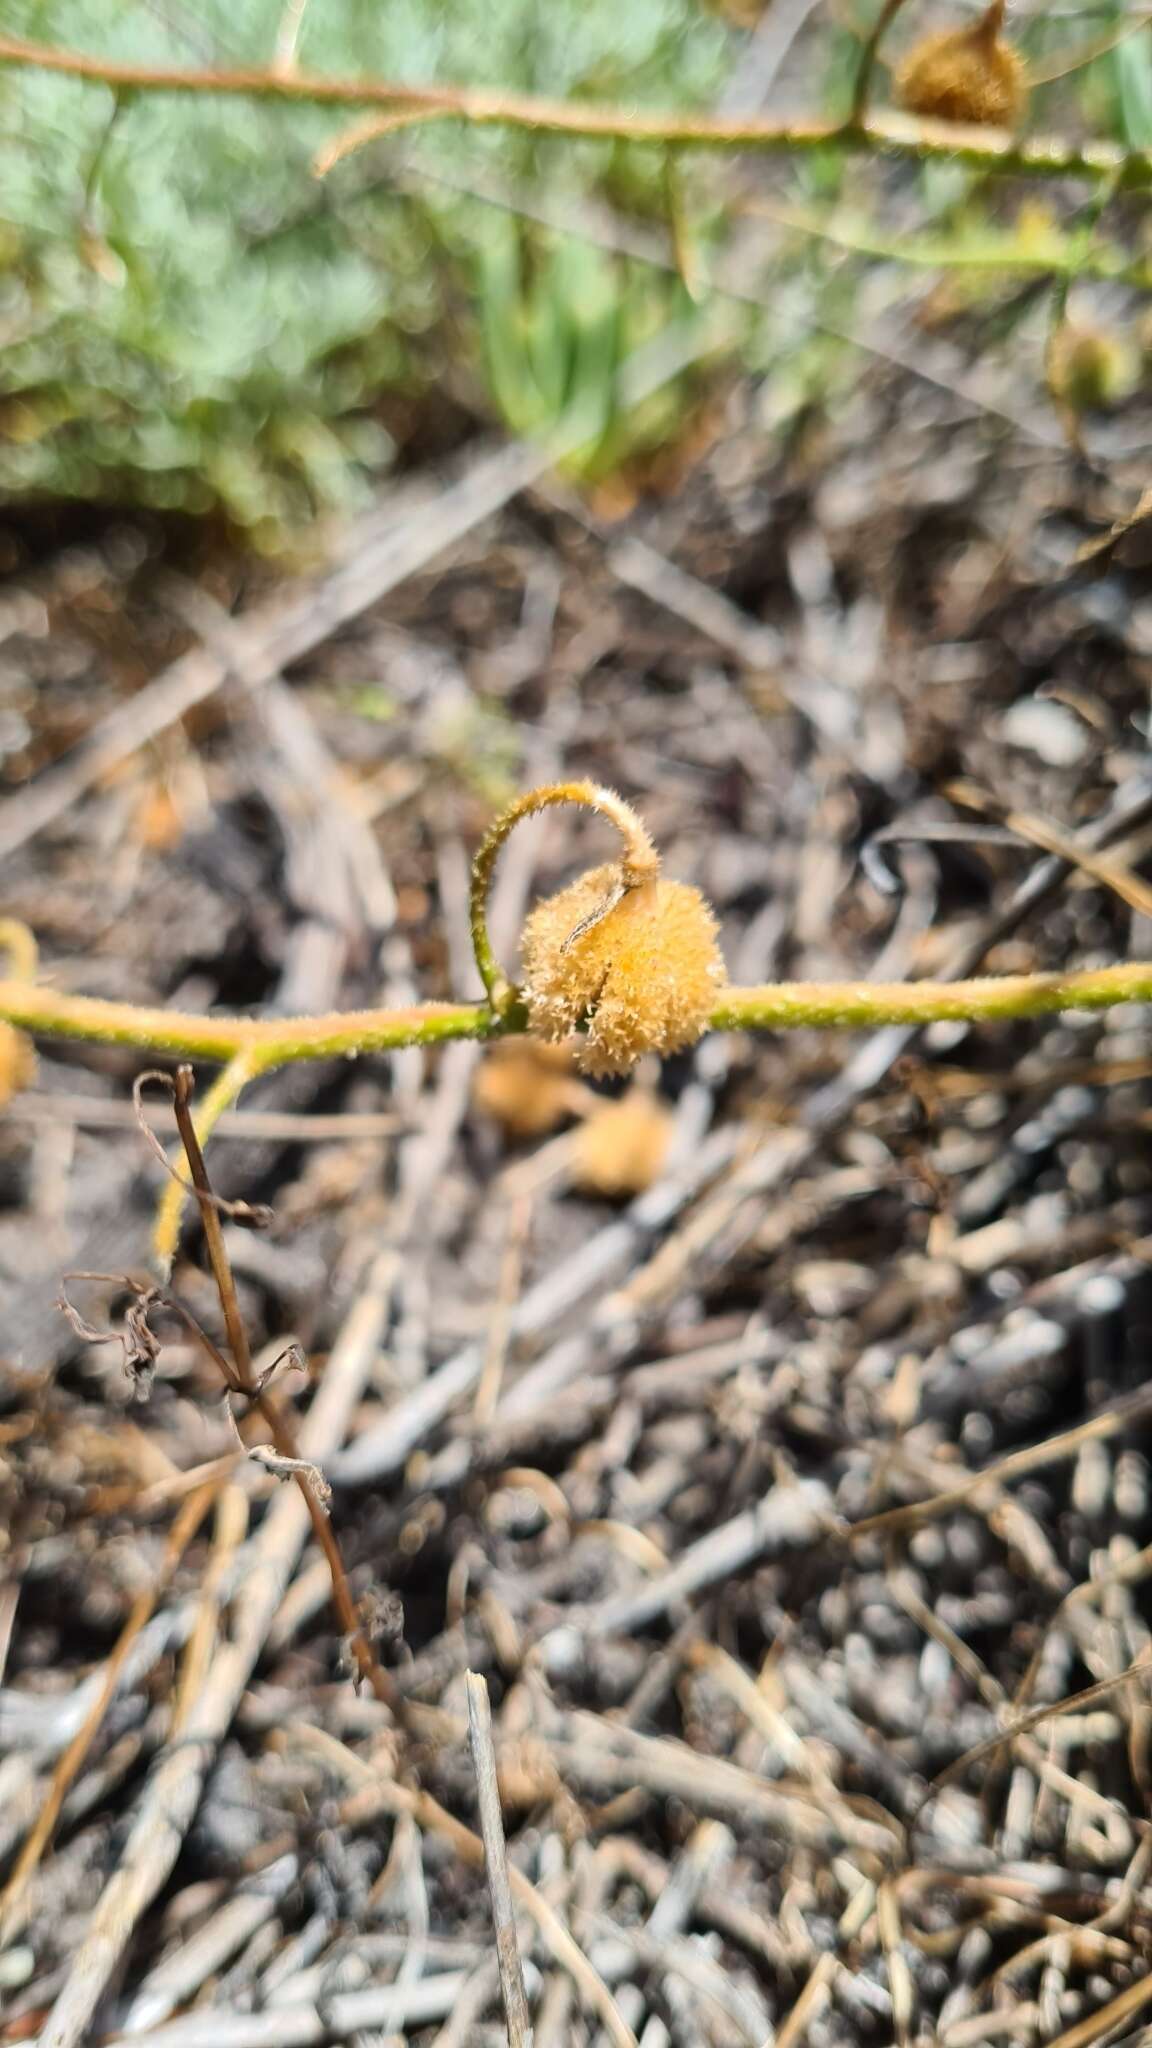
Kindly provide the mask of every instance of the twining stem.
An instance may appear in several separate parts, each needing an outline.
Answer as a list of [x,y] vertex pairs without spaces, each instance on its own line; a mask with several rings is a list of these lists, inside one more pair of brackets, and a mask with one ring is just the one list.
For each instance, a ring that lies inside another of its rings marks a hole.
[[[33,1033],[226,1062],[247,1051],[258,1053],[260,1071],[307,1059],[356,1055],[411,1045],[503,1036],[525,1029],[525,1013],[514,1003],[496,1015],[484,1004],[419,1006],[405,1009],[340,1012],[302,1019],[208,1018],[75,996],[16,980],[0,982],[0,1018]],[[715,1030],[864,1029],[889,1024],[926,1024],[936,1021],[987,1021],[1044,1016],[1063,1011],[1098,1011],[1130,1002],[1152,1003],[1152,960],[1070,973],[1021,974],[959,981],[783,983],[721,989],[709,1023]]]
[[532,95],[453,86],[415,86],[388,80],[275,70],[180,70],[117,60],[0,36],[0,64],[48,70],[122,90],[234,96],[319,105],[375,107],[429,119],[455,119],[472,125],[514,127],[535,133],[673,146],[794,153],[821,151],[830,145],[918,159],[956,159],[977,167],[1044,177],[1072,176],[1093,182],[1116,175],[1125,186],[1152,184],[1152,151],[1057,137],[1016,138],[1004,131],[886,113],[847,123],[761,118],[741,119],[577,101],[556,101]]
[[11,975],[19,981],[34,982],[38,968],[38,946],[34,935],[28,926],[19,920],[3,917],[0,921],[0,953],[6,955]]
[[[258,1047],[247,1047],[236,1053],[216,1078],[193,1115],[196,1134],[202,1147],[213,1131],[221,1116],[237,1099],[243,1087],[270,1063]],[[175,1173],[168,1180],[158,1205],[153,1231],[153,1253],[160,1271],[165,1274],[170,1271],[177,1247],[182,1217],[188,1193],[184,1180]]]
[[[191,1068],[183,1065],[177,1072],[173,1086],[173,1103],[179,1135],[185,1152],[201,1216],[210,1263],[216,1285],[235,1372],[231,1385],[244,1396],[257,1401],[263,1415],[265,1405],[255,1386],[250,1349],[223,1236],[221,1217],[208,1176],[192,1108],[193,1077]],[[270,1427],[285,1428],[278,1410],[266,1416]]]
[[515,990],[493,953],[487,928],[486,907],[496,861],[501,847],[519,822],[548,808],[571,805],[593,809],[616,826],[625,844],[620,867],[620,882],[628,890],[657,879],[660,862],[653,841],[634,811],[616,792],[585,779],[542,786],[513,801],[491,825],[473,860],[470,899],[470,926],[476,962],[493,1013],[503,1019],[515,1001]]

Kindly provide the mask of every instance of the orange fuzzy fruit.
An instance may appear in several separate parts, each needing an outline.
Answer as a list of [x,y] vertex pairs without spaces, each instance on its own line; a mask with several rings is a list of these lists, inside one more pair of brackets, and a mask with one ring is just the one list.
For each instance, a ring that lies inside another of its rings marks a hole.
[[1023,110],[1027,94],[1025,68],[1020,55],[999,33],[1003,7],[994,5],[974,26],[930,35],[914,46],[897,74],[897,93],[902,107],[924,117],[977,125],[1013,126]]
[[528,1039],[498,1042],[484,1057],[475,1074],[472,1091],[473,1105],[497,1123],[505,1136],[511,1140],[538,1138],[551,1132],[580,1107],[580,1096],[589,1092],[573,1079],[573,1048],[560,1044],[547,1044]]
[[618,866],[608,865],[589,870],[568,888],[538,905],[527,920],[523,941],[523,994],[533,1032],[554,1041],[586,1023],[586,1034],[576,1055],[581,1070],[600,1076],[627,1073],[644,1053],[668,1054],[694,1044],[704,1032],[725,978],[713,914],[699,891],[687,885],[659,879],[626,889]]
[[645,1089],[634,1088],[620,1100],[605,1103],[581,1126],[574,1139],[572,1178],[576,1186],[586,1192],[611,1198],[630,1197],[642,1193],[656,1180],[668,1155],[674,1122],[666,1106]]

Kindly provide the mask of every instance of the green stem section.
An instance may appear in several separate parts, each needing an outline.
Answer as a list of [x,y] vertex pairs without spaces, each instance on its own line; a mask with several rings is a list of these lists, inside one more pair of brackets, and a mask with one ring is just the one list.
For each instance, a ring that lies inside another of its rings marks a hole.
[[453,86],[419,86],[380,79],[269,70],[179,70],[111,59],[0,36],[0,64],[47,70],[121,90],[219,95],[338,107],[376,107],[415,119],[455,119],[470,125],[512,127],[536,133],[686,147],[788,153],[819,151],[833,145],[879,154],[959,160],[980,168],[1051,178],[1067,176],[1095,181],[1115,177],[1124,186],[1152,184],[1152,151],[1056,137],[1018,138],[1004,130],[924,120],[889,112],[839,124],[808,120],[726,119],[675,111],[648,111],[620,105],[557,101],[532,95]]
[[307,1060],[393,1050],[412,1045],[434,1045],[448,1040],[489,1037],[518,1026],[515,1012],[506,1022],[493,1017],[486,1004],[424,1004],[395,1009],[336,1012],[314,1017],[262,1019],[200,1016],[62,994],[48,988],[11,980],[0,982],[0,1017],[31,1032],[134,1047],[158,1053],[225,1062],[248,1050],[262,1054],[261,1066],[270,1067]]
[[748,988],[731,987],[721,993],[711,1019],[712,1029],[868,1028],[892,1024],[922,1025],[938,1021],[989,1021],[1042,1016],[1069,1010],[1096,1011],[1129,1002],[1152,1002],[1152,962],[1139,962],[1077,973],[998,976],[955,982],[868,983],[780,983]]
[[[525,1029],[525,1012],[513,1002],[497,1016],[484,1004],[415,1006],[403,1009],[342,1012],[302,1019],[207,1018],[74,996],[18,981],[0,981],[0,1017],[29,1032],[228,1063],[244,1053],[254,1056],[253,1073],[295,1061],[392,1050],[404,1046],[498,1037]],[[719,996],[709,1024],[717,1030],[866,1029],[888,1024],[924,1025],[936,1021],[990,1021],[1047,1015],[1068,1010],[1098,1011],[1129,1002],[1152,1002],[1152,962],[1144,961],[1070,974],[1013,975],[954,982],[872,983],[868,982],[786,983],[726,988]]]

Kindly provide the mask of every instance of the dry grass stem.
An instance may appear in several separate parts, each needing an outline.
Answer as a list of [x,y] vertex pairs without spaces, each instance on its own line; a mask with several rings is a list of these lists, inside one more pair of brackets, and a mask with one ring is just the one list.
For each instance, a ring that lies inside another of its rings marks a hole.
[[477,1784],[479,1813],[498,1958],[500,1987],[507,2027],[509,2048],[532,2048],[532,2029],[513,1910],[507,1853],[487,1685],[482,1675],[469,1671],[465,1676],[470,1747]]
[[[295,1488],[275,1497],[248,1550],[245,1574],[233,1597],[230,1636],[219,1645],[203,1685],[188,1714],[180,1741],[166,1749],[145,1788],[117,1867],[104,1888],[80,1947],[72,1959],[41,2035],[41,2048],[77,2048],[139,1920],[167,1879],[197,1807],[208,1770],[239,1705],[305,1539],[311,1518],[305,1496]],[[375,1361],[383,1305],[370,1282],[353,1309],[300,1435],[304,1454],[323,1461],[339,1446]]]
[[201,1486],[185,1503],[173,1523],[155,1580],[138,1592],[118,1641],[105,1665],[101,1685],[84,1722],[58,1761],[35,1822],[0,1896],[0,1940],[11,1940],[20,1923],[22,1902],[51,1838],[67,1794],[81,1770],[107,1712],[132,1645],[146,1625],[218,1492],[217,1485]]

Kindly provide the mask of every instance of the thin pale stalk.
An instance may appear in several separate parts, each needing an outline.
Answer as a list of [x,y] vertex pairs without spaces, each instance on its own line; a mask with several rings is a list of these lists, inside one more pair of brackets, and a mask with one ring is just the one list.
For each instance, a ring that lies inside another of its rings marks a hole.
[[536,133],[674,146],[784,153],[818,152],[834,146],[924,160],[959,160],[975,167],[1047,178],[1069,176],[1095,183],[1112,178],[1129,187],[1152,184],[1152,150],[1060,137],[1017,138],[1001,130],[916,118],[888,112],[854,123],[759,118],[734,120],[677,111],[649,112],[611,104],[555,101],[533,95],[452,86],[418,87],[387,80],[255,68],[246,70],[178,69],[108,59],[6,36],[0,38],[0,64],[50,71],[122,90],[227,96],[331,106],[408,107],[475,126],[513,127]]
[[509,2048],[532,2048],[532,2029],[512,1902],[511,1884],[488,1691],[484,1675],[470,1671],[464,1674],[470,1745],[477,1781],[478,1803]]
[[248,1531],[248,1495],[239,1484],[225,1484],[218,1489],[213,1550],[198,1593],[196,1617],[183,1655],[177,1681],[169,1740],[178,1741],[202,1688],[216,1642],[227,1574]]

